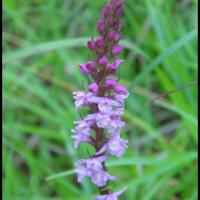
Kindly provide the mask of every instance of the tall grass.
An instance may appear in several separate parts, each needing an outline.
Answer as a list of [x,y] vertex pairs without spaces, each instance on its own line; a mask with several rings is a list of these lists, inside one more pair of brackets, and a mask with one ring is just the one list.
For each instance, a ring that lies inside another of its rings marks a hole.
[[[3,200],[48,200],[52,199],[75,200],[82,199],[89,200],[97,192],[95,187],[87,180],[81,186],[77,184],[73,170],[74,164],[78,157],[88,155],[85,146],[81,146],[78,151],[74,151],[70,131],[73,121],[79,118],[73,107],[72,92],[82,87],[83,78],[77,66],[80,62],[85,62],[90,54],[85,45],[88,38],[96,35],[95,26],[101,7],[106,1],[72,0],[44,1],[40,0],[21,1],[3,0],[3,7]],[[197,0],[182,1],[170,0],[127,0],[123,16],[123,39],[122,43],[125,48],[123,57],[126,61],[120,69],[120,81],[130,88],[131,94],[126,104],[126,112],[124,116],[127,126],[123,131],[124,135],[129,141],[129,148],[123,159],[114,159],[107,163],[110,167],[111,174],[117,174],[118,182],[111,184],[112,188],[117,189],[127,185],[128,189],[121,199],[134,200],[197,200],[197,85],[193,84],[178,89],[159,99],[155,100],[159,95],[196,81],[197,75]]]

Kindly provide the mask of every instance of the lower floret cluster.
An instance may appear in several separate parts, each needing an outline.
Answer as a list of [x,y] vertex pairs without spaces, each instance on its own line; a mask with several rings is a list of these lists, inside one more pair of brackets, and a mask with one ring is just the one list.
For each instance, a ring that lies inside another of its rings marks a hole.
[[[96,106],[97,112],[90,114],[86,115],[83,119],[79,121],[75,121],[76,127],[71,131],[75,134],[72,136],[74,139],[74,147],[77,149],[80,143],[89,143],[96,148],[96,152],[91,158],[87,159],[81,159],[76,165],[76,171],[78,175],[78,182],[82,182],[85,177],[90,177],[92,182],[99,187],[102,187],[106,185],[108,181],[112,181],[116,179],[115,177],[110,175],[105,169],[105,165],[104,163],[110,156],[114,156],[120,158],[124,154],[127,147],[128,141],[120,137],[120,130],[125,124],[120,117],[123,113],[124,109],[124,105],[123,100],[128,97],[128,93],[124,86],[119,85],[118,93],[112,94],[111,96],[99,97],[95,93],[89,92],[74,92],[74,96],[76,108],[85,107],[91,107],[91,108]],[[101,133],[102,140],[97,142],[96,138],[92,137],[92,132],[98,129],[101,130],[107,130],[107,136],[105,133]],[[116,199],[119,193],[112,193],[107,195],[96,197],[96,199]]]

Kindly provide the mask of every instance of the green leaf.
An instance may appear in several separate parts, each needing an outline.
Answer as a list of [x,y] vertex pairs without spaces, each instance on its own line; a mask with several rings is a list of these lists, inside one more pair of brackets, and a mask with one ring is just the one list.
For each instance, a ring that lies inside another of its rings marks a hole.
[[163,63],[161,62],[164,62],[164,60],[178,50],[185,45],[190,41],[196,37],[197,35],[197,31],[196,29],[192,31],[183,36],[178,40],[175,42],[170,46],[160,55],[153,60],[149,65],[145,66],[143,71],[132,81],[130,82],[129,87],[129,88],[134,86],[138,84],[140,81],[145,79],[148,75],[148,74],[160,66],[158,65]]

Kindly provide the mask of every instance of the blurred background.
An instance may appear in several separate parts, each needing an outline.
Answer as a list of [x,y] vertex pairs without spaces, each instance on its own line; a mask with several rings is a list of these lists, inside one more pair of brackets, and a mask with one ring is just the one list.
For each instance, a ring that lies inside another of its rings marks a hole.
[[[75,175],[73,170],[75,162],[81,157],[88,157],[87,145],[81,145],[78,150],[74,150],[70,131],[73,126],[73,121],[80,119],[79,114],[75,111],[72,98],[72,92],[81,89],[82,82],[88,83],[79,71],[78,64],[86,62],[91,55],[86,46],[86,40],[97,35],[95,28],[101,9],[106,0],[3,0],[3,7],[3,200],[73,200],[89,200],[98,192],[88,179],[81,185],[77,184]],[[197,200],[197,48],[197,0],[127,0],[122,17],[124,26],[122,30],[124,51],[121,57],[126,60],[120,69],[120,81],[129,88],[130,95],[126,102],[126,111],[122,118],[127,124],[122,133],[123,137],[129,140],[129,147],[122,159],[113,158],[107,163],[110,173],[117,176],[117,181],[109,185],[115,191],[125,186],[129,187],[119,199],[126,200]]]

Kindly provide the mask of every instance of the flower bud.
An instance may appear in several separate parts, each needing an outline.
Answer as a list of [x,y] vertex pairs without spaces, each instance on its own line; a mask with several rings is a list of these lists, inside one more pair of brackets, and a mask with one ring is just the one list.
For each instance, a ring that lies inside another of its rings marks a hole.
[[94,93],[98,93],[99,89],[99,87],[97,83],[91,83],[88,87],[88,89],[89,91]]
[[105,81],[105,87],[111,89],[115,86],[117,82],[116,79],[112,78],[107,78]]
[[116,44],[118,45],[114,45],[114,47],[112,49],[112,54],[115,56],[117,56],[121,54],[123,48],[121,47],[123,46]]
[[109,30],[108,37],[111,41],[112,40],[116,41],[120,40],[121,36],[121,34],[117,32],[116,32],[113,30],[111,30],[110,32]]
[[121,64],[122,63],[125,61],[122,59],[116,59],[112,64],[116,66],[117,69]]
[[121,7],[117,7],[115,11],[114,10],[114,15],[118,17],[119,16],[120,16],[122,11]]
[[108,65],[108,73],[115,73],[117,69],[118,69],[120,65],[124,60],[122,59],[116,59],[113,63],[109,64]]
[[90,71],[91,70],[87,69],[86,64],[80,64],[79,66],[82,73],[86,75],[90,74]]
[[101,57],[99,60],[99,64],[100,66],[104,66],[107,65],[108,61],[107,57],[105,56]]
[[90,71],[94,70],[96,66],[96,63],[93,61],[88,61],[86,65],[86,68]]
[[95,48],[95,42],[92,40],[91,40],[87,42],[87,45],[90,50],[94,50]]
[[102,37],[98,37],[95,42],[95,45],[99,48],[104,48],[104,41]]
[[114,36],[114,40],[117,41],[119,41],[121,37],[121,34],[116,32]]
[[111,74],[116,72],[117,70],[117,68],[113,65],[109,65],[108,67],[108,71],[107,69],[108,73],[112,73]]
[[127,88],[122,85],[116,85],[114,89],[116,93],[121,94],[127,94],[128,92]]
[[97,26],[96,27],[98,32],[103,32],[105,28],[105,21],[101,20],[97,23]]
[[104,6],[104,7],[102,11],[103,16],[107,17],[109,15],[110,11],[110,7],[108,5]]
[[115,31],[114,30],[110,30],[108,34],[108,38],[111,40],[114,40],[115,35]]

